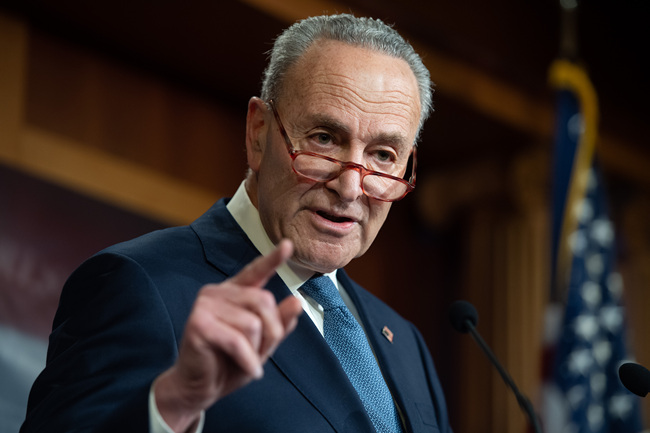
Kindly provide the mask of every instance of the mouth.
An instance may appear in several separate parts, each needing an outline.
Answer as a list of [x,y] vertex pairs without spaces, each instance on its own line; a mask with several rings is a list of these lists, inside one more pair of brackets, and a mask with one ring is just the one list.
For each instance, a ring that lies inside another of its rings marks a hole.
[[323,211],[317,211],[317,214],[321,217],[335,223],[351,223],[356,221],[351,218],[333,215]]

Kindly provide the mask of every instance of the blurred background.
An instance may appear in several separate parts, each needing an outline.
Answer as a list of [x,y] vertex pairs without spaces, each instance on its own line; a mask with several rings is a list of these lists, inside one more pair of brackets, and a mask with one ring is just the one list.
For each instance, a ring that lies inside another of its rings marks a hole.
[[[476,305],[480,316],[478,329],[546,421],[579,404],[575,399],[548,401],[548,389],[554,378],[555,349],[567,296],[566,291],[553,292],[553,202],[556,93],[548,79],[552,61],[566,56],[582,65],[592,79],[600,111],[596,152],[615,236],[615,281],[623,281],[617,337],[626,343],[627,353],[620,355],[650,366],[650,342],[645,334],[650,296],[650,147],[644,129],[650,116],[648,51],[650,3],[639,0],[592,0],[566,12],[555,1],[357,0],[338,2],[323,0],[156,1],[0,0],[0,431],[18,431],[31,383],[44,364],[47,338],[63,281],[82,260],[104,247],[154,229],[191,222],[220,197],[232,195],[245,174],[244,125],[248,98],[258,94],[267,53],[276,34],[295,20],[324,13],[347,12],[379,18],[391,24],[415,46],[429,68],[436,86],[434,114],[426,126],[418,149],[417,191],[395,205],[371,251],[347,267],[352,276],[416,324],[429,344],[446,392],[453,428],[457,433],[526,432],[526,420],[511,394],[468,336],[456,333],[449,324],[446,310],[455,299],[467,299]],[[606,427],[608,417],[636,413],[640,399],[631,394],[609,402],[604,390],[587,410],[587,421],[556,432],[626,432]],[[607,380],[618,380],[610,367]]]

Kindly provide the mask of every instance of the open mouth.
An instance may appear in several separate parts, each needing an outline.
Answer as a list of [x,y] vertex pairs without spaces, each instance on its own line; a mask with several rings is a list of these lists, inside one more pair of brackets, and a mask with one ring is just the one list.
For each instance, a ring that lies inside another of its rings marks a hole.
[[322,217],[326,219],[336,223],[340,223],[353,222],[353,220],[349,218],[345,217],[340,217],[332,215],[322,211],[318,211],[317,214]]

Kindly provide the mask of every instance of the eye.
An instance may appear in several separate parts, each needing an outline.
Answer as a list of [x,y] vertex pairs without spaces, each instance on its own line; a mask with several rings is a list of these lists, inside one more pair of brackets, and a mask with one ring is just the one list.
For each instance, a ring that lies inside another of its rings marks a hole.
[[332,141],[332,137],[331,135],[327,133],[321,132],[316,135],[315,138],[319,145],[326,145],[331,143]]
[[379,162],[384,163],[391,163],[395,161],[396,160],[396,156],[394,153],[387,150],[379,150],[375,152],[375,157]]
[[381,150],[376,153],[378,159],[383,162],[387,162],[392,160],[393,158],[391,153],[387,151]]

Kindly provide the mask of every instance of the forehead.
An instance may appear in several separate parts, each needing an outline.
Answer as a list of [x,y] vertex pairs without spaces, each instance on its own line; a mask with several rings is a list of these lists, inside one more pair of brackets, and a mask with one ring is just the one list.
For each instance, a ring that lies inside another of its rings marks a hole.
[[329,115],[353,123],[360,128],[367,128],[381,124],[384,129],[397,129],[399,133],[415,137],[420,115],[420,105],[417,81],[408,64],[403,60],[365,48],[352,46],[339,41],[317,41],[288,72],[282,94],[283,108],[300,117]]

